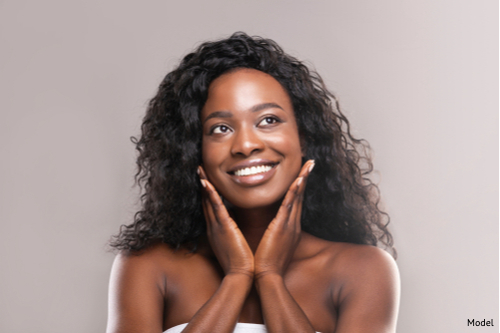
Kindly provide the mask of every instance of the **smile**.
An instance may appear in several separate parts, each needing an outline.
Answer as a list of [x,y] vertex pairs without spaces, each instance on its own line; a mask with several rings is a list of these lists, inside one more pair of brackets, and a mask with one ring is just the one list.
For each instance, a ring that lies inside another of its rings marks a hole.
[[256,166],[248,167],[234,171],[234,175],[239,176],[249,176],[267,172],[271,170],[274,167],[271,165],[260,165]]
[[227,172],[231,179],[237,183],[244,186],[249,186],[251,187],[260,185],[265,183],[272,178],[275,173],[280,162],[277,162],[264,159],[256,159],[251,161],[246,161],[234,166],[231,170]]

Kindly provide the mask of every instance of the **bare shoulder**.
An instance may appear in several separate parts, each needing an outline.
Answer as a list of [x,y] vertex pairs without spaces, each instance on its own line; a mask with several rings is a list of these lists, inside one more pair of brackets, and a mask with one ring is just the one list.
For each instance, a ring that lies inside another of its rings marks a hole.
[[205,247],[199,247],[197,251],[192,251],[186,247],[175,248],[167,244],[159,243],[140,251],[134,252],[121,251],[116,257],[113,266],[111,276],[111,283],[120,281],[120,285],[133,285],[135,289],[139,290],[142,286],[152,288],[160,292],[163,299],[168,295],[167,284],[171,287],[180,283],[184,283],[187,278],[197,274],[206,274],[208,270],[213,270],[213,262]]
[[134,252],[126,251],[120,251],[115,258],[112,271],[118,273],[130,275],[135,275],[137,274],[143,277],[154,275],[162,275],[163,269],[169,262],[174,261],[176,256],[179,256],[173,248],[165,244],[156,244],[143,250]]
[[380,275],[398,275],[398,271],[396,263],[392,256],[390,254],[383,250],[374,246],[345,243],[333,243],[332,248],[335,262],[338,273],[344,276],[350,280],[357,278],[355,277],[361,278],[367,275],[374,277]]
[[116,260],[121,261],[127,262],[133,264],[146,265],[154,263],[157,263],[158,260],[166,260],[173,259],[181,250],[177,250],[167,244],[161,243],[157,243],[139,251],[121,251],[116,255]]
[[164,267],[168,267],[170,261],[174,260],[177,254],[168,245],[160,244],[135,253],[120,252],[116,257],[111,272],[109,290],[108,333],[141,331],[142,332],[154,332],[161,331],[163,326],[163,308],[166,285],[166,276]]
[[398,271],[396,263],[392,256],[385,251],[374,246],[339,242],[333,242],[317,238],[311,235],[306,235],[305,239],[306,245],[312,255],[308,256],[318,258],[330,268],[329,271],[336,279],[345,279],[351,281],[355,280],[366,275],[374,277],[374,275],[398,275]]
[[395,261],[391,255],[382,249],[373,246],[329,241],[318,238],[308,234],[304,234],[303,241],[303,258],[316,268],[317,275],[328,285],[328,293],[333,305],[339,315],[339,332],[394,332],[399,304],[400,284],[399,272]]
[[323,243],[325,248],[323,252],[329,264],[328,272],[331,283],[331,294],[332,300],[339,314],[337,332],[395,332],[399,304],[400,284],[399,273],[396,263],[392,256],[382,249],[373,246],[334,242]]

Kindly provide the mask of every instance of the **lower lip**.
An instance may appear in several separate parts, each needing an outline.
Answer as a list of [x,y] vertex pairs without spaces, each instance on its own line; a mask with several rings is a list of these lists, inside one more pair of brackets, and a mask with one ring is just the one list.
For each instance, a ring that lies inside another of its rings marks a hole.
[[255,186],[260,185],[264,183],[272,177],[275,173],[278,166],[278,164],[275,164],[270,170],[266,172],[253,175],[241,176],[237,176],[233,174],[230,174],[231,178],[237,183],[242,185],[251,186]]

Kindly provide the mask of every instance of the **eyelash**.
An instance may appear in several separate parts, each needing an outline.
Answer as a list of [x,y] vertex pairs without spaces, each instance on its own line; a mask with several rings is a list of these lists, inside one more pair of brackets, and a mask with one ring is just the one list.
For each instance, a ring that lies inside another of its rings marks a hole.
[[263,118],[259,123],[260,124],[264,121],[268,119],[271,119],[272,121],[272,123],[268,123],[265,125],[270,125],[281,122],[280,119],[277,118],[272,116],[267,116]]
[[[223,128],[227,129],[226,131],[230,129],[228,126],[222,125],[218,125],[214,126],[210,131],[210,134],[214,134],[215,131],[215,130],[219,128]],[[215,133],[216,134],[223,134],[227,132],[222,132],[220,133]]]
[[[227,133],[227,131],[231,130],[229,126],[223,125],[217,125],[213,127],[212,127],[210,131],[210,134],[223,134]],[[258,125],[262,124],[265,121],[270,119],[273,122],[264,124],[264,126],[268,125],[272,125],[278,123],[282,122],[281,121],[279,118],[272,116],[267,116],[260,120],[258,124]],[[215,132],[217,129],[221,129],[223,128],[226,130],[224,131],[220,131],[219,133],[215,133]]]

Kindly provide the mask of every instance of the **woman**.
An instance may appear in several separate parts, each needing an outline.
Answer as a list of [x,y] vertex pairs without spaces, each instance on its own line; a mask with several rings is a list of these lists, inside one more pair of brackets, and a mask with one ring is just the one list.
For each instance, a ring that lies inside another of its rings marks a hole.
[[367,144],[350,136],[348,121],[340,111],[333,95],[327,91],[320,77],[294,58],[286,55],[274,41],[237,33],[226,40],[206,43],[184,58],[178,68],[167,75],[149,106],[142,125],[142,136],[136,142],[139,153],[137,179],[144,187],[141,210],[136,214],[134,223],[123,228],[112,244],[122,252],[116,257],[111,276],[108,333],[155,332],[253,332],[395,332],[399,293],[398,272],[392,256],[374,246],[380,243],[392,250],[392,238],[386,227],[386,215],[377,208],[378,190],[365,176],[371,171],[371,161],[356,151],[366,152]]

